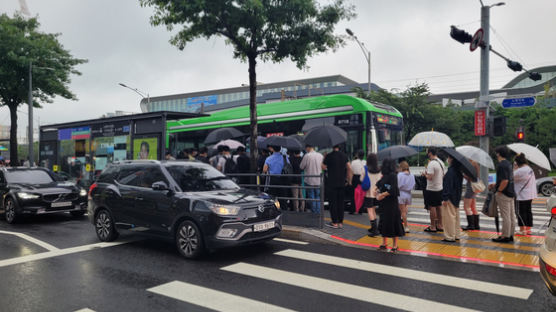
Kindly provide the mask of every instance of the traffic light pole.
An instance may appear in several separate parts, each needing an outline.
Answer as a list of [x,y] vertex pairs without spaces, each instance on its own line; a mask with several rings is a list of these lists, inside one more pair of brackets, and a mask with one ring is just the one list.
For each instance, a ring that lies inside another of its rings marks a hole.
[[[484,32],[483,40],[484,44],[481,49],[480,76],[480,99],[476,105],[476,109],[485,109],[486,113],[485,128],[489,130],[489,118],[489,98],[488,100],[489,92],[489,49],[490,45],[489,40],[489,28],[490,6],[481,6],[481,27]],[[489,134],[479,137],[480,148],[489,154]],[[488,186],[488,168],[484,166],[481,166],[480,171],[480,179]]]

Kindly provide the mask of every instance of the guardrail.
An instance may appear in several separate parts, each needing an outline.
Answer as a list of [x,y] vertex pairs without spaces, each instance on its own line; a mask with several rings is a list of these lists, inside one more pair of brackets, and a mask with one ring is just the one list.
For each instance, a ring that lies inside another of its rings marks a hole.
[[[324,179],[324,175],[283,174],[241,173],[225,174],[234,180],[242,187],[256,190],[267,193],[275,198],[280,202],[282,213],[282,218],[283,224],[307,227],[323,228],[324,224],[324,200],[325,196]],[[316,186],[304,184],[304,178],[319,178],[319,185]],[[300,181],[298,184],[294,181]]]

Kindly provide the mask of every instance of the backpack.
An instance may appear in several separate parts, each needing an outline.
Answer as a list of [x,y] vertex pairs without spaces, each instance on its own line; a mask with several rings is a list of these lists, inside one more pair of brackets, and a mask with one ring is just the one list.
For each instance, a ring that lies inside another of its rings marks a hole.
[[362,182],[361,183],[361,187],[364,191],[368,191],[369,190],[371,186],[371,182],[370,178],[368,174],[368,171],[367,166],[364,166],[365,171],[365,175]]
[[[292,167],[291,163],[288,163],[285,155],[283,155],[283,163],[284,165],[282,169],[281,174],[293,174],[293,165]],[[286,180],[289,181],[294,177],[285,177]]]
[[231,173],[236,173],[237,171],[237,167],[235,162],[233,159],[233,157],[226,157],[226,161],[224,167],[224,173],[228,174]]

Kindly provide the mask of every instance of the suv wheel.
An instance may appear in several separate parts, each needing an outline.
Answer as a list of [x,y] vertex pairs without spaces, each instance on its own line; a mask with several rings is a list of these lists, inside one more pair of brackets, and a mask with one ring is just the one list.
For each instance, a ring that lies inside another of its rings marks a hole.
[[17,222],[18,218],[18,216],[16,212],[16,205],[15,201],[11,198],[7,198],[5,202],[5,218],[7,222],[7,223],[12,224]]
[[191,221],[187,220],[184,221],[178,226],[175,239],[178,250],[182,256],[191,259],[198,258],[203,252],[203,241],[201,233],[199,229],[195,223]]
[[95,228],[96,233],[99,239],[104,242],[109,242],[114,240],[119,236],[114,226],[114,223],[110,214],[108,211],[103,209],[97,213],[94,220]]
[[545,196],[551,196],[553,187],[554,187],[553,183],[549,182],[545,182],[541,184],[539,188],[540,189],[540,193]]

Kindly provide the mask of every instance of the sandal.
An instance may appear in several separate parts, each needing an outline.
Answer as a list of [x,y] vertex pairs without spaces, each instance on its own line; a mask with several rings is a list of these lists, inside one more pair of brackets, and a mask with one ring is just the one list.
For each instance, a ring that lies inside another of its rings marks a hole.
[[380,245],[378,249],[379,250],[387,250],[387,249],[386,245]]
[[392,249],[391,247],[391,252],[397,252],[398,251],[398,247],[393,247]]
[[426,232],[429,232],[434,233],[438,231],[436,230],[432,230],[430,226],[429,226],[423,230]]

